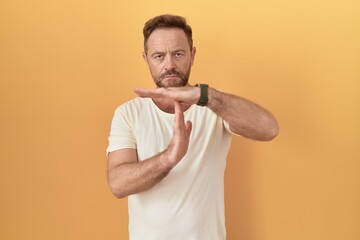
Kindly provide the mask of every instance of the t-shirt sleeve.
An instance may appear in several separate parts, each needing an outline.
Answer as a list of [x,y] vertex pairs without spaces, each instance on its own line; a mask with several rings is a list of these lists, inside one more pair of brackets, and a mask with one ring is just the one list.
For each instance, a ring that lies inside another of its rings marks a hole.
[[133,125],[131,113],[127,112],[125,107],[121,106],[115,110],[115,112],[112,120],[110,134],[108,140],[109,144],[107,148],[106,153],[108,154],[113,151],[126,148],[131,148],[136,149],[136,142],[133,129]]
[[223,119],[223,124],[226,131],[228,133],[232,135],[238,136],[242,136],[231,131],[229,123],[224,120]]

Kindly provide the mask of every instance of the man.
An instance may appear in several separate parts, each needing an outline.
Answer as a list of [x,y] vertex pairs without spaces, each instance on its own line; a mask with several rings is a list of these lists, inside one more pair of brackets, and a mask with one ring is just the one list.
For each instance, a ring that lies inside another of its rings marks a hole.
[[148,66],[157,89],[143,89],[139,88],[135,90],[139,97],[129,101],[117,108],[113,119],[109,138],[108,157],[108,179],[111,190],[116,197],[121,198],[128,196],[129,214],[129,231],[130,239],[143,240],[160,240],[164,239],[175,240],[218,240],[226,238],[224,210],[224,173],[227,155],[233,134],[256,140],[272,140],[278,133],[278,124],[273,115],[260,106],[241,97],[221,92],[204,84],[193,86],[188,81],[196,52],[192,39],[192,30],[183,17],[171,15],[161,15],[149,20],[144,27],[144,48],[143,57]]

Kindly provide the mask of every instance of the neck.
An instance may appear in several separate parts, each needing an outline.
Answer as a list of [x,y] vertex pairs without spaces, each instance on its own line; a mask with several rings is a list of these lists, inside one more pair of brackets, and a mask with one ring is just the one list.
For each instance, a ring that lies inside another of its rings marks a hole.
[[[174,101],[169,99],[161,98],[152,98],[152,100],[159,109],[167,113],[173,113],[175,112],[174,107]],[[188,104],[181,103],[182,108],[183,112],[184,112],[189,109],[191,105],[186,105]]]
[[[152,98],[152,100],[159,109],[167,113],[173,113],[175,112],[174,107],[174,102],[172,99],[164,98]],[[182,103],[181,104],[182,108],[183,112],[184,112],[189,109],[191,105],[186,104]],[[188,81],[185,86],[191,86]],[[181,87],[183,86],[178,86]]]

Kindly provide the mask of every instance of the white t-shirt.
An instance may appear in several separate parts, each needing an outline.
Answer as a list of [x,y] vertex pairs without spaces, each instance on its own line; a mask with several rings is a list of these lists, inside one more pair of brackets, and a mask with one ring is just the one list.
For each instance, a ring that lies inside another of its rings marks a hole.
[[[165,178],[149,190],[128,197],[129,217],[129,232],[131,240],[221,240],[226,239],[226,235],[224,211],[224,174],[227,156],[231,143],[231,132],[228,124],[206,107],[200,107],[193,104],[184,114],[186,120],[190,120],[193,124],[188,151],[184,157],[170,172]],[[113,119],[109,139],[108,153],[119,149],[128,148],[137,149],[138,159],[142,161],[166,149],[173,135],[174,115],[163,112],[149,98],[136,98],[125,103],[116,109]]]

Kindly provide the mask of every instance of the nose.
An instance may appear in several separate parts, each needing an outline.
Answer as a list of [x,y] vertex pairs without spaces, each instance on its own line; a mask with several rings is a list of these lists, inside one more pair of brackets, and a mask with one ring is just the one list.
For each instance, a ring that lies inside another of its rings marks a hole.
[[172,70],[176,68],[175,62],[173,57],[170,55],[168,55],[165,59],[165,70]]

